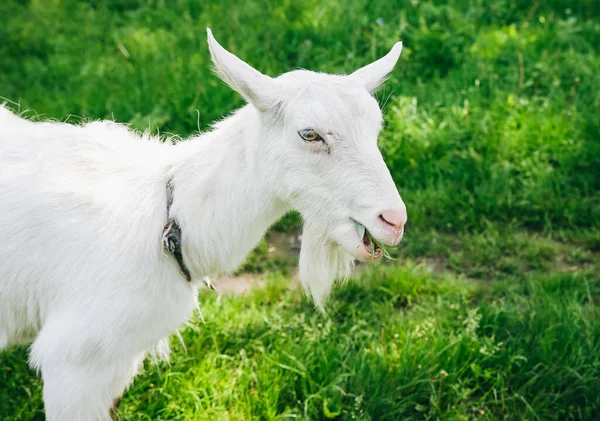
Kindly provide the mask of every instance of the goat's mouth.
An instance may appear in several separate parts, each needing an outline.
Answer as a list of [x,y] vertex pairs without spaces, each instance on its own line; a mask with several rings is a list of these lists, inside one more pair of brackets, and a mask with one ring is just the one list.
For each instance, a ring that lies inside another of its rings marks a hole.
[[368,231],[365,226],[354,220],[358,236],[361,239],[362,243],[359,247],[362,247],[363,249],[361,254],[370,259],[375,260],[380,259],[383,255],[383,250],[374,238]]

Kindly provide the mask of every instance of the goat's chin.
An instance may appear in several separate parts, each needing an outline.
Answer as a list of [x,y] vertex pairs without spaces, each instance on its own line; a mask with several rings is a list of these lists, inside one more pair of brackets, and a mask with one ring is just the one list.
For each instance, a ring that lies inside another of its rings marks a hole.
[[304,223],[299,265],[300,278],[306,293],[311,295],[315,304],[319,309],[324,310],[325,302],[336,280],[344,282],[349,278],[355,258],[336,242],[326,235],[322,228]]

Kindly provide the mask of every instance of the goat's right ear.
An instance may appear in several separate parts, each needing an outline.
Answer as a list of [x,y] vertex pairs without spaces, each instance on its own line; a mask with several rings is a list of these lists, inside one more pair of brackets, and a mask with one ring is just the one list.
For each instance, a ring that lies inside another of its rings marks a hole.
[[276,98],[277,88],[274,79],[261,73],[222,47],[213,36],[210,28],[207,28],[208,43],[211,56],[217,74],[222,80],[243,97],[247,101],[252,104],[261,111],[266,111],[277,104]]
[[375,91],[384,81],[390,72],[392,71],[398,60],[402,49],[402,42],[397,42],[388,54],[372,63],[365,66],[351,74],[349,77],[364,85],[369,92]]

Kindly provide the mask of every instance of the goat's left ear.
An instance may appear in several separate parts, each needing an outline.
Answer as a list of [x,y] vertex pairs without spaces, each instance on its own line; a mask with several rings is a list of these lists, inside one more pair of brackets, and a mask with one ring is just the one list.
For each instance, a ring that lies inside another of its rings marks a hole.
[[265,111],[274,106],[276,102],[275,96],[277,91],[276,84],[273,78],[261,73],[222,47],[213,36],[211,29],[207,27],[208,43],[211,56],[217,75],[227,84],[242,96],[247,101],[252,104],[261,111]]
[[385,80],[387,76],[393,69],[399,57],[402,50],[402,42],[397,42],[388,54],[374,62],[363,67],[352,73],[349,77],[354,78],[358,83],[362,83],[369,92],[375,91]]

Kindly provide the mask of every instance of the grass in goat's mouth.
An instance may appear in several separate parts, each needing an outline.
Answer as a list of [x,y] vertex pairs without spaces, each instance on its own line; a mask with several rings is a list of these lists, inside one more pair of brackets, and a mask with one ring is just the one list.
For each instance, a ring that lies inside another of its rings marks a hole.
[[390,255],[389,251],[385,245],[375,239],[370,233],[361,223],[355,222],[357,230],[359,235],[362,239],[363,243],[367,248],[372,259],[378,259],[382,257],[382,256],[390,260],[394,260],[394,258]]

